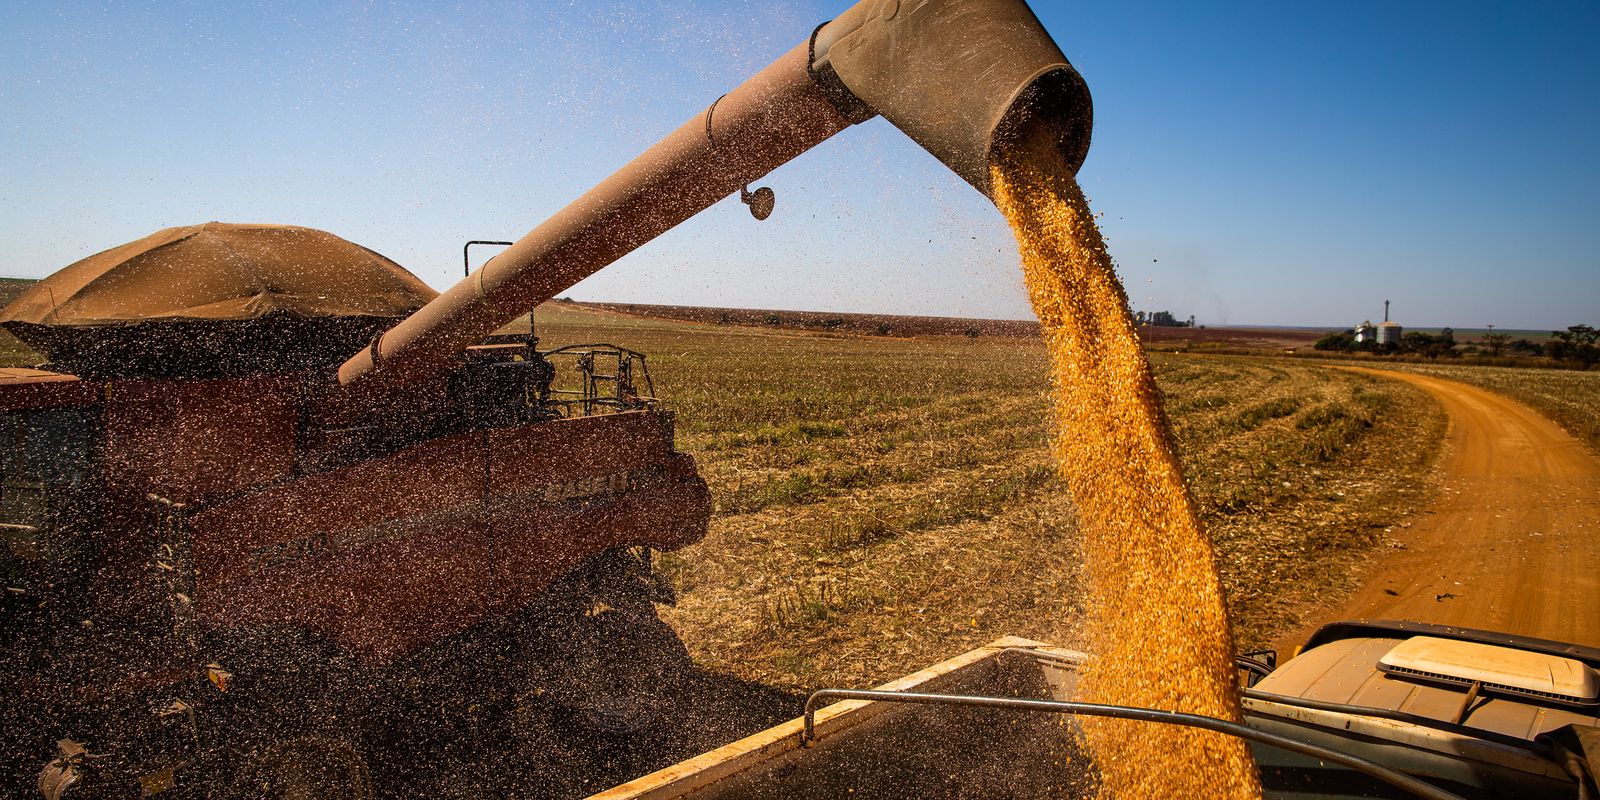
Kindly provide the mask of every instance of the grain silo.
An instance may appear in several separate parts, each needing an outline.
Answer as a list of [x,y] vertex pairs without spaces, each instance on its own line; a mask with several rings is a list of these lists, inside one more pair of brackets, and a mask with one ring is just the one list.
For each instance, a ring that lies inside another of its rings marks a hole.
[[1377,327],[1368,320],[1363,322],[1353,328],[1354,334],[1354,341],[1358,343],[1375,343],[1377,339]]
[[1385,306],[1384,321],[1377,326],[1377,341],[1379,345],[1393,344],[1398,346],[1401,340],[1402,326],[1389,318],[1389,309],[1390,301],[1385,300]]

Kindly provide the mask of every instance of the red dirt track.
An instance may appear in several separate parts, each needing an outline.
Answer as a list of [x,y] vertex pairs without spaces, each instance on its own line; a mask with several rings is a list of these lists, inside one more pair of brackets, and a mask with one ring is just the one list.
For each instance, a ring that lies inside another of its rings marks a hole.
[[[1436,503],[1393,532],[1393,540],[1404,547],[1381,552],[1370,561],[1360,587],[1339,609],[1330,609],[1318,622],[1362,618],[1406,619],[1499,631],[1600,647],[1600,460],[1584,445],[1542,415],[1503,396],[1460,383],[1416,374],[1360,369],[1370,374],[1406,381],[1430,392],[1442,405],[1450,418],[1446,452],[1439,466],[1444,476],[1443,491]],[[1285,643],[1291,646],[1305,640],[1309,628]]]

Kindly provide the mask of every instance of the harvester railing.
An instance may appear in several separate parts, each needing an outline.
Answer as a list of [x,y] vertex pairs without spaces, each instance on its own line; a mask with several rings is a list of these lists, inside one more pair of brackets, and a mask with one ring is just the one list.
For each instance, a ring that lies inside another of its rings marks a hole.
[[[542,356],[555,365],[561,360],[572,359],[574,369],[570,371],[556,370],[557,383],[551,385],[546,403],[566,417],[589,416],[594,414],[653,407],[657,401],[644,354],[614,345],[603,343],[570,345],[542,352]],[[560,382],[564,377],[570,380],[575,373],[576,385]]]
[[464,243],[463,250],[464,276],[470,276],[471,271],[470,252],[471,247],[475,245],[500,246],[510,246],[516,243],[509,241],[487,240],[471,240]]
[[[1301,708],[1358,716],[1387,719],[1458,735],[1471,737],[1526,751],[1540,758],[1554,761],[1549,748],[1539,743],[1494,731],[1419,715],[1399,710],[1317,700],[1268,692],[1253,688],[1255,680],[1248,685],[1240,688],[1242,698]],[[1029,648],[1012,647],[1002,651],[1077,668],[1081,663],[1068,657]],[[1236,667],[1256,677],[1256,671],[1263,662],[1251,657],[1253,652],[1236,657]]]

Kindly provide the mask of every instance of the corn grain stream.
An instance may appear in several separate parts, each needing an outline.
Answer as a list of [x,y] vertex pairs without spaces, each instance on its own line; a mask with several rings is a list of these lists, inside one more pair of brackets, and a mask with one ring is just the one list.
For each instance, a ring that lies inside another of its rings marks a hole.
[[[1054,420],[1051,445],[1061,476],[1080,510],[1086,583],[1085,626],[1093,656],[1078,690],[1083,701],[1179,711],[1238,721],[1241,715],[1232,664],[1233,640],[1212,548],[1191,502],[1161,399],[1110,258],[1081,191],[1049,147],[1026,147],[992,167],[994,197],[1019,242],[1027,287],[1050,353]],[[1110,797],[1260,797],[1260,785],[1248,750],[1241,740],[1193,729],[1102,719],[1083,720],[1084,737],[1099,769],[1102,795]]]

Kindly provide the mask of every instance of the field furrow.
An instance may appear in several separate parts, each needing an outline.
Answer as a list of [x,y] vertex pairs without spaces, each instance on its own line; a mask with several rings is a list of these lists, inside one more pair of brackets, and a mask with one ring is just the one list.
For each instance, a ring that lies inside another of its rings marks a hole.
[[[958,337],[854,338],[587,315],[565,309],[540,322],[545,344],[603,340],[648,352],[658,395],[678,414],[679,446],[694,455],[712,490],[716,511],[705,541],[660,559],[680,593],[679,606],[662,610],[703,665],[752,680],[784,686],[867,685],[1007,633],[1070,643],[1074,634],[1079,573],[1075,509],[1054,474],[1047,447],[1045,354],[1038,340]],[[1349,590],[1352,563],[1386,543],[1385,532],[1433,489],[1427,474],[1445,423],[1425,394],[1400,383],[1293,361],[1155,353],[1152,360],[1190,484],[1213,540],[1242,645],[1258,645]]]

